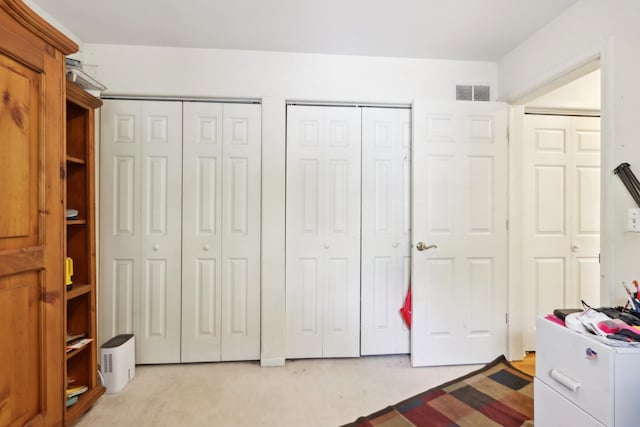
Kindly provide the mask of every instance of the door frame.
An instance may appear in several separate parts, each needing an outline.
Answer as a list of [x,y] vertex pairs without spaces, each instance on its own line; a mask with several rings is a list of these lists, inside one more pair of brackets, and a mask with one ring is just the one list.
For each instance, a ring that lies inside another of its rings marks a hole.
[[612,188],[613,174],[608,172],[613,169],[613,122],[614,97],[613,92],[613,40],[604,43],[553,70],[538,81],[531,82],[521,94],[501,100],[510,104],[509,111],[509,162],[508,180],[509,184],[508,243],[508,350],[507,359],[512,360],[521,360],[525,356],[523,333],[524,323],[523,308],[526,303],[522,287],[523,237],[522,205],[523,201],[521,191],[523,180],[521,164],[522,154],[524,106],[527,102],[599,68],[601,72],[600,90],[601,94],[601,152],[600,163],[601,173],[600,220],[601,224],[600,239],[600,302],[603,306],[612,304],[611,289],[603,285],[613,276],[613,245],[605,243],[613,231],[613,193]]

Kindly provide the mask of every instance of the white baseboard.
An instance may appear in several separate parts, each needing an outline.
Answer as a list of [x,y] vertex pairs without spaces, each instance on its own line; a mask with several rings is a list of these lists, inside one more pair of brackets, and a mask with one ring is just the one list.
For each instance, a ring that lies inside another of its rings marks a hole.
[[281,358],[266,358],[268,359],[262,358],[260,362],[261,367],[281,367],[285,366],[285,358],[283,357]]

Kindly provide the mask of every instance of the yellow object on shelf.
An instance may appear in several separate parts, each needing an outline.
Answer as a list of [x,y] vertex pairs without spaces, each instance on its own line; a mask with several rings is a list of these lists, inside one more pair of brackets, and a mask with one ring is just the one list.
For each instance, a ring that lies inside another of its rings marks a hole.
[[73,262],[72,258],[68,257],[67,257],[65,261],[65,271],[66,285],[68,286],[72,285],[73,267]]

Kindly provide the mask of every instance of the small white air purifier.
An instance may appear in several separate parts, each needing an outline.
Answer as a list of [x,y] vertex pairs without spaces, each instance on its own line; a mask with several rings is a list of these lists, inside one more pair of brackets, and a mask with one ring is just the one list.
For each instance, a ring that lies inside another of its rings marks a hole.
[[100,351],[101,371],[104,381],[104,385],[108,394],[120,392],[135,376],[135,338],[133,334],[124,334],[113,337],[102,345]]

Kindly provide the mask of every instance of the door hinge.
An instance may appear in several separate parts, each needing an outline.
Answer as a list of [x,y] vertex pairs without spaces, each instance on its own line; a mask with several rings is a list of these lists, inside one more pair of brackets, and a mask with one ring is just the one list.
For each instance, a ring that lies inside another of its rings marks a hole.
[[507,218],[506,223],[506,229],[508,232],[509,228],[509,221]]
[[506,133],[507,143],[510,143],[510,129],[508,126],[506,129]]
[[505,313],[505,323],[508,324],[509,324],[509,313]]

